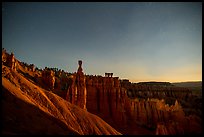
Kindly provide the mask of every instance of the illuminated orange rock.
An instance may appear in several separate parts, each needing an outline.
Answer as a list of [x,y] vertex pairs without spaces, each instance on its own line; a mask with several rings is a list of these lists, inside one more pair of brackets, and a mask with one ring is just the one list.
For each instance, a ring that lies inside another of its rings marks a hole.
[[9,67],[13,70],[15,71],[17,67],[17,63],[15,59],[14,54],[11,52],[10,56],[7,52],[6,54],[6,50],[4,48],[2,51],[2,64],[3,64]]
[[29,67],[32,72],[36,71],[35,70],[35,65],[33,64],[32,63]]
[[16,135],[21,134],[34,135],[38,134],[51,135],[122,135],[103,120],[97,116],[90,113],[72,104],[58,96],[52,93],[47,90],[43,89],[30,81],[30,77],[25,77],[28,75],[22,75],[18,72],[12,70],[6,66],[2,66],[2,70],[4,70],[2,74],[2,93],[1,97],[3,98],[2,104],[2,116],[1,125],[2,123],[1,132],[2,135]]
[[[113,77],[113,73],[105,73],[105,76],[85,76],[83,72],[82,65],[82,61],[78,61],[79,66],[77,72],[68,76],[65,72],[56,70],[57,74],[53,71],[49,69],[44,70],[38,74],[38,72],[35,73],[34,66],[24,64],[20,64],[25,71],[24,72],[30,71],[29,73],[34,75],[32,76],[36,79],[35,82],[39,85],[46,85],[50,89],[70,102],[86,110],[99,116],[111,125],[118,128],[122,133],[131,134],[135,133],[134,131],[139,132],[140,129],[147,129],[153,131],[153,134],[168,134],[172,135],[179,134],[186,134],[201,133],[202,129],[200,125],[202,120],[197,117],[193,116],[186,116],[180,103],[180,100],[187,100],[191,96],[191,92],[184,88],[172,87],[168,87],[144,85],[132,84],[127,80],[121,80],[117,77]],[[13,70],[15,70],[17,62],[12,54],[10,55],[3,51],[2,52],[2,63],[9,66]],[[166,99],[165,97],[169,97],[178,98],[175,102],[171,101],[172,106],[165,103]],[[141,131],[144,135],[147,132]],[[127,129],[131,129],[133,131],[127,131]]]
[[2,52],[2,64],[5,64],[6,62],[7,56],[8,56],[5,49],[3,47]]
[[[162,122],[166,123],[170,120],[175,121],[179,123],[185,119],[185,115],[178,101],[175,101],[175,105],[170,106],[166,104],[164,100],[154,99],[149,99],[145,100],[145,99],[140,100],[136,99],[132,100],[127,97],[127,94],[125,89],[121,88],[114,88],[114,86],[111,87],[113,88],[109,88],[110,85],[105,87],[99,88],[95,86],[91,86],[90,83],[87,87],[87,110],[92,113],[96,114],[104,119],[111,124],[111,122],[113,122],[119,126],[121,127],[125,126],[129,126],[129,128],[133,128],[131,126],[136,124],[138,125],[156,129],[158,125],[157,124]],[[179,125],[181,126],[176,127],[176,125],[171,125],[170,129],[174,130],[169,133],[173,133],[175,129],[174,128],[181,128],[181,133],[178,134],[183,134],[183,128],[181,124]],[[166,131],[160,131],[159,129],[158,134],[168,134],[168,132]],[[94,78],[92,78],[92,82],[97,81],[98,83],[99,79],[94,81]],[[161,126],[162,129],[165,126]],[[91,81],[90,78],[89,76],[89,81]]]
[[157,124],[156,135],[168,135],[169,134],[165,125],[159,123]]
[[48,69],[44,69],[42,72],[42,80],[45,85],[51,90],[53,90],[55,85],[55,75],[53,71]]

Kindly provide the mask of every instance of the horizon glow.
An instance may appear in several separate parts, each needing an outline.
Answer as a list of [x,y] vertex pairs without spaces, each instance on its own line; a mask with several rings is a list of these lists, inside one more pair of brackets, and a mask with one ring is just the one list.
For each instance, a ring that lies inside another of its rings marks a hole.
[[87,3],[79,2],[34,2],[3,2],[2,7],[2,45],[8,52],[12,51],[18,60],[31,64],[35,64],[38,68],[51,67],[55,67],[69,72],[73,72],[77,71],[78,65],[78,59],[83,61],[82,67],[85,74],[96,75],[100,75],[104,76],[105,72],[112,72],[114,76],[124,79],[128,79],[132,82],[153,81],[167,81],[171,82],[192,81],[202,81],[202,2],[196,2],[121,2],[103,2],[99,3],[91,2]]

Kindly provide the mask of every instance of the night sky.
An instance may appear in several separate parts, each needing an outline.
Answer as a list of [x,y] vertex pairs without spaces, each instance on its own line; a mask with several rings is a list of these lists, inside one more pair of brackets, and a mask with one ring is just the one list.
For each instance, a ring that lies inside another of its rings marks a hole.
[[196,2],[181,2],[170,3],[166,2],[162,3],[156,2],[139,2],[127,3],[123,2],[105,3],[99,2],[85,3],[55,2],[51,3],[33,2],[24,3],[16,2],[9,2],[7,3],[2,3],[2,47],[6,49],[9,53],[13,52],[16,58],[29,64],[34,63],[38,68],[51,67],[56,67],[69,72],[73,72],[77,71],[78,65],[78,59],[83,61],[83,70],[85,74],[102,75],[106,72],[112,72],[115,77],[126,78],[133,82],[146,81],[167,81],[171,82],[186,81],[202,81],[202,3]]

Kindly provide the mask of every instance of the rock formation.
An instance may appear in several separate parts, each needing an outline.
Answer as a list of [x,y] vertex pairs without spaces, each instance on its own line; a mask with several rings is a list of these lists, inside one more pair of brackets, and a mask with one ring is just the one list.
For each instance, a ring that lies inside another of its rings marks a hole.
[[167,130],[166,126],[165,126],[162,124],[159,123],[157,124],[156,135],[169,135],[168,131]]
[[[133,134],[183,134],[188,134],[201,133],[201,118],[194,115],[187,115],[184,112],[185,103],[188,102],[187,107],[192,103],[198,102],[200,100],[192,99],[192,92],[185,88],[176,87],[172,86],[168,83],[158,83],[155,85],[151,83],[138,83],[140,84],[130,83],[128,79],[121,80],[117,77],[113,77],[113,73],[105,73],[105,76],[84,75],[82,67],[82,60],[78,61],[79,66],[77,72],[72,74],[59,70],[47,68],[42,71],[36,71],[29,68],[34,68],[34,66],[20,62],[18,66],[18,71],[31,80],[35,78],[34,82],[38,85],[46,89],[53,90],[51,91],[72,103],[102,118],[113,127],[119,130],[121,133],[130,135]],[[11,56],[4,51],[2,51],[2,64],[6,65],[14,70],[15,67],[12,67],[12,64],[14,56]],[[9,77],[10,73],[4,77]],[[14,80],[14,84],[19,81]],[[5,70],[2,66],[2,72]]]
[[[111,74],[105,73],[105,77],[99,76],[86,76],[87,92],[87,110],[92,113],[96,114],[105,120],[114,127],[124,134],[134,134],[134,132],[126,132],[122,129],[127,128],[134,128],[133,124],[151,130],[157,130],[157,134],[184,134],[189,132],[185,129],[185,124],[181,124],[187,119],[183,110],[183,109],[176,99],[174,104],[166,104],[165,99],[143,98],[136,98],[132,99],[128,97],[126,87],[131,85],[128,80],[124,80],[120,81],[117,77],[113,78]],[[148,86],[143,86],[139,85],[138,87],[140,94],[145,94],[140,90],[142,89],[150,90]],[[158,125],[158,123],[169,123],[169,121],[174,121],[172,122],[178,124],[169,124],[169,126],[163,125]],[[154,93],[159,93],[161,97],[161,95],[165,96],[168,92],[161,92],[157,91]],[[166,128],[174,129],[176,131],[167,131]],[[181,89],[181,93],[185,94],[185,88],[183,92]],[[178,93],[180,88],[175,88]],[[175,129],[180,128],[180,133]],[[135,130],[138,130],[138,127],[135,127]],[[146,92],[151,95],[151,90],[150,92]],[[190,93],[187,89],[187,94]],[[177,95],[177,93],[174,94]],[[196,132],[196,130],[193,131]]]
[[34,64],[30,64],[30,66],[29,66],[31,71],[34,72],[35,70],[35,65]]
[[[166,104],[173,105],[176,100],[180,102],[184,111],[187,115],[191,115],[194,114],[200,117],[202,117],[202,98],[193,94],[193,93],[189,88],[181,87],[177,87],[167,83],[160,84],[163,82],[156,82],[158,83],[153,82],[149,82],[147,85],[147,82],[143,82],[145,83],[132,83],[127,85],[129,86],[126,86],[127,92],[129,98],[144,98],[142,99],[153,98],[164,99]],[[125,85],[123,81],[121,81],[121,85]]]
[[42,71],[42,80],[44,84],[45,82],[45,84],[50,90],[54,90],[55,80],[55,75],[53,71],[46,68]]
[[73,104],[74,104],[84,109],[86,109],[86,98],[87,94],[85,80],[85,74],[84,76],[82,66],[82,62],[80,59],[78,62],[79,66],[77,72],[72,75],[72,80],[71,84],[68,89],[67,95],[66,96],[66,100],[67,100]]
[[16,59],[15,58],[13,52],[11,52],[10,56],[8,53],[7,54],[5,49],[2,49],[2,64],[3,64],[9,67],[13,70],[16,71],[17,65]]
[[[191,91],[187,88],[171,86],[172,85],[158,85],[140,84],[129,84],[126,88],[128,92],[128,96],[134,98],[134,97],[149,98],[159,98],[161,99],[167,97],[173,97],[178,99],[187,100],[192,96],[192,91]],[[122,80],[122,82],[124,86],[124,82]]]
[[6,53],[7,55],[7,53],[5,49],[3,47],[2,52],[2,65],[5,65],[7,57]]
[[30,81],[29,77],[26,77],[18,72],[12,70],[6,66],[3,66],[2,70],[4,70],[2,73],[2,83],[1,106],[2,110],[1,129],[1,134],[4,135],[122,135],[103,120],[97,116],[90,113],[67,101],[53,93],[46,90],[38,86],[34,83]]

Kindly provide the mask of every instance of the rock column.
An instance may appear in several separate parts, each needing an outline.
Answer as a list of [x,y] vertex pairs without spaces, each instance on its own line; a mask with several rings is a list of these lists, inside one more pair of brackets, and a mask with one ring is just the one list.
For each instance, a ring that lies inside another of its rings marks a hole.
[[72,83],[71,85],[68,89],[67,96],[67,100],[76,105],[84,109],[86,109],[86,96],[87,92],[86,89],[85,76],[83,72],[82,66],[82,62],[80,59],[78,62],[79,66],[76,74],[75,72],[72,79]]

